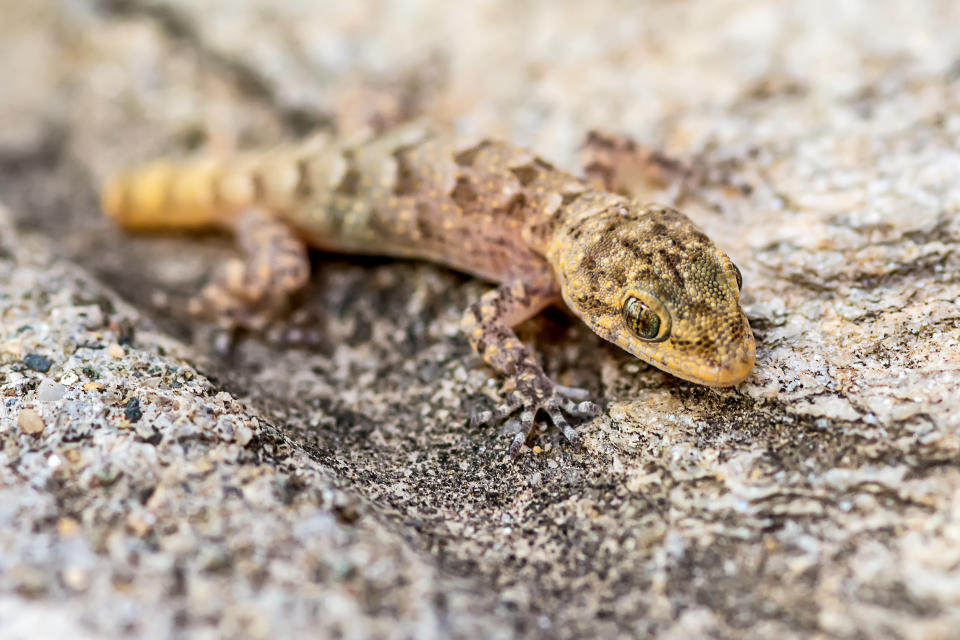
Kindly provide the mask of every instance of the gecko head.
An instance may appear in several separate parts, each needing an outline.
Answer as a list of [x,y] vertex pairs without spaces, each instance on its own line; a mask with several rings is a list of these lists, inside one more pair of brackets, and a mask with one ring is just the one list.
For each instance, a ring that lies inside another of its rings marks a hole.
[[596,333],[639,358],[678,377],[708,386],[731,386],[743,380],[754,366],[755,342],[749,324],[739,304],[741,281],[739,269],[685,215],[668,208],[622,202],[563,226],[550,256],[558,275],[565,303]]

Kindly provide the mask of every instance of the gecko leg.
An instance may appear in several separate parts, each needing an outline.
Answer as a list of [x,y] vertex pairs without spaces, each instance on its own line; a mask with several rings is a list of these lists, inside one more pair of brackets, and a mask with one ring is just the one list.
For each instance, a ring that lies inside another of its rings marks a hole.
[[681,162],[636,141],[628,136],[608,134],[596,131],[590,131],[581,149],[581,162],[587,180],[596,188],[621,194],[630,197],[638,197],[641,193],[668,188],[666,199],[671,200],[668,204],[677,205],[688,193],[691,184],[698,175],[696,166],[688,166]]
[[572,445],[579,448],[581,441],[580,437],[564,416],[564,411],[578,417],[595,414],[598,409],[593,403],[586,401],[576,402],[562,396],[571,389],[553,383],[537,362],[533,352],[518,339],[511,326],[524,321],[558,298],[558,293],[553,286],[531,286],[515,280],[487,293],[465,311],[461,323],[461,328],[475,351],[490,365],[515,381],[516,388],[504,403],[491,411],[484,411],[472,417],[471,426],[500,421],[520,409],[520,430],[509,447],[510,455],[515,458],[532,431],[536,414],[539,409],[543,409]]
[[[644,200],[655,200],[677,208],[686,199],[697,194],[706,185],[734,188],[744,195],[749,195],[751,188],[748,184],[734,182],[732,175],[736,167],[729,162],[708,163],[700,156],[688,161],[681,161],[640,143],[625,135],[612,135],[596,131],[590,131],[581,149],[581,162],[586,177],[593,187]],[[721,209],[716,203],[704,200],[712,209]],[[643,196],[652,192],[660,192],[656,199]]]
[[233,222],[233,229],[243,254],[243,259],[232,259],[222,266],[200,293],[190,304],[191,311],[214,319],[227,328],[241,327],[259,330],[286,308],[291,295],[304,286],[309,277],[310,268],[306,247],[286,224],[262,210],[252,209],[239,214]]

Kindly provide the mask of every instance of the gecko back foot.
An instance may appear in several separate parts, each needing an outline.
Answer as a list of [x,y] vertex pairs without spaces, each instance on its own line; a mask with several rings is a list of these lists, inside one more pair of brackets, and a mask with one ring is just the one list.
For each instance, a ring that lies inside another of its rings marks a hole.
[[271,320],[286,310],[289,298],[305,285],[311,271],[305,245],[285,223],[262,210],[250,209],[238,215],[233,223],[234,231],[244,254],[244,259],[235,258],[228,261],[218,269],[213,278],[196,298],[190,301],[189,308],[195,314],[210,317],[226,329],[243,328],[259,331],[266,327]]
[[721,211],[723,206],[704,196],[704,187],[730,188],[742,196],[748,196],[753,188],[736,177],[738,162],[734,159],[708,159],[703,153],[685,160],[675,158],[637,141],[629,136],[594,130],[589,132],[581,150],[581,162],[585,176],[594,187],[614,192],[636,199],[653,200],[676,207],[693,196],[714,211]]

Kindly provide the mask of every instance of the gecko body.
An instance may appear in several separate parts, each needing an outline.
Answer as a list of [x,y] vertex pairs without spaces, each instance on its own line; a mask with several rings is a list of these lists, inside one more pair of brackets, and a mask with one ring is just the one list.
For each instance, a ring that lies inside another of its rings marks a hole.
[[739,303],[740,271],[686,216],[670,208],[645,204],[599,188],[558,169],[528,151],[496,140],[462,141],[411,125],[357,143],[322,140],[218,160],[149,165],[112,178],[103,191],[103,208],[118,224],[131,229],[190,229],[219,226],[235,233],[246,258],[226,263],[202,292],[196,307],[223,320],[224,324],[262,326],[309,277],[306,245],[335,252],[427,259],[499,284],[464,311],[461,327],[475,352],[517,385],[502,406],[474,417],[474,423],[499,420],[520,409],[521,428],[510,448],[515,456],[530,433],[537,409],[543,409],[573,443],[580,441],[563,414],[588,415],[595,406],[549,380],[531,351],[510,328],[560,299],[596,333],[639,358],[681,378],[710,386],[730,386],[744,379],[754,365],[755,341]]

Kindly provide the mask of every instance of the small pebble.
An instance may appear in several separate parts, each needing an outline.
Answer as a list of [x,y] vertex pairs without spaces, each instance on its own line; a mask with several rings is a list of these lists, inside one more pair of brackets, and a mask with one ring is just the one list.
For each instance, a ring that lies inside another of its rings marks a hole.
[[125,353],[124,349],[119,344],[113,343],[107,347],[107,353],[111,356],[118,359],[124,357]]
[[45,373],[50,369],[53,364],[53,361],[42,355],[34,353],[25,356],[23,359],[24,364],[31,369],[40,372]]
[[36,434],[42,432],[45,426],[42,418],[38,412],[32,409],[24,408],[19,413],[17,422],[20,429],[23,433],[30,434]]
[[124,415],[131,423],[135,423],[141,419],[142,415],[142,411],[139,404],[139,400],[136,398],[131,398],[127,403],[124,409]]
[[234,441],[241,446],[246,446],[253,438],[254,433],[252,429],[245,424],[241,424],[235,429]]
[[127,525],[131,532],[138,537],[143,538],[150,529],[151,523],[142,512],[136,512],[130,514],[127,519]]
[[81,591],[86,590],[89,586],[90,575],[89,571],[82,567],[74,565],[70,565],[65,568],[62,573],[62,578],[65,585],[74,591]]
[[73,537],[78,533],[80,528],[78,520],[68,517],[61,517],[57,524],[57,530],[59,535],[64,538]]
[[68,387],[48,379],[44,379],[38,387],[37,392],[37,399],[44,402],[48,402],[60,400],[68,392]]

